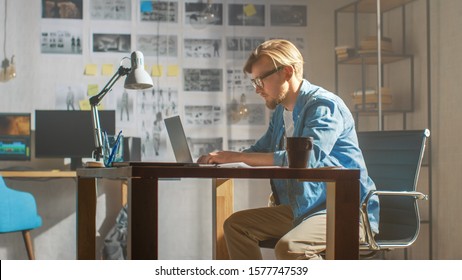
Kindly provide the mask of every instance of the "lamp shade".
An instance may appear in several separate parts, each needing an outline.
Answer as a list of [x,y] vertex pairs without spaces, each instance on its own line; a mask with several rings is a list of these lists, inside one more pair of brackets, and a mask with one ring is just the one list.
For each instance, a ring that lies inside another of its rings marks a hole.
[[126,79],[125,80],[124,88],[129,89],[144,89],[153,87],[153,83],[152,79],[149,74],[145,71],[144,66],[144,58],[143,54],[139,51],[134,51],[131,55],[131,70]]

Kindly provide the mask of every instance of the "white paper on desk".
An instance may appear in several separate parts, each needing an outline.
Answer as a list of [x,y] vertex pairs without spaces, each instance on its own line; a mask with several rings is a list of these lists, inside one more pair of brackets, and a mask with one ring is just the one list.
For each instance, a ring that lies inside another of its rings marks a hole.
[[230,168],[274,168],[279,166],[251,166],[243,162],[231,162],[233,163],[229,163],[217,164],[217,167]]

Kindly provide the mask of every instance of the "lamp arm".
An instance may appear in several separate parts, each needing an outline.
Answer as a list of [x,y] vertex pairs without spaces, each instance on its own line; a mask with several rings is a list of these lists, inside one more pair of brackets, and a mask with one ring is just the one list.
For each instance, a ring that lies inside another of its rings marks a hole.
[[95,148],[92,153],[92,157],[97,161],[101,160],[102,154],[102,136],[99,118],[99,115],[97,107],[106,94],[110,91],[119,78],[123,76],[128,74],[131,70],[131,68],[126,68],[121,65],[118,70],[111,78],[108,82],[103,88],[97,95],[91,97],[89,100],[91,106],[92,116],[92,121],[94,132],[94,136]]
[[114,85],[118,80],[120,78],[125,75],[126,75],[130,72],[131,68],[126,68],[122,66],[120,66],[117,71],[103,88],[97,95],[91,97],[89,100],[91,106],[98,106],[101,101],[107,93],[111,90]]

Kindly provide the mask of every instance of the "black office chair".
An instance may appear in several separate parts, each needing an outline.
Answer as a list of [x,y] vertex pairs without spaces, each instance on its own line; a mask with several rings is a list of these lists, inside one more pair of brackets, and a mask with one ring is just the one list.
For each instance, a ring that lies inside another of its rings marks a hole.
[[[420,218],[417,200],[428,200],[427,195],[416,191],[419,173],[424,153],[426,140],[430,135],[430,130],[397,131],[375,131],[358,133],[359,144],[362,150],[369,174],[375,183],[377,190],[369,193],[361,207],[360,211],[365,223],[368,244],[360,244],[360,250],[371,252],[371,256],[380,251],[410,247],[418,237],[420,229]],[[379,234],[373,236],[367,216],[367,204],[370,198],[378,194],[380,202],[380,213]]]
[[[360,244],[361,258],[371,258],[379,252],[396,248],[406,248],[413,244],[417,238],[420,230],[420,217],[416,199],[429,199],[425,194],[416,191],[417,183],[424,152],[426,140],[430,133],[429,129],[423,130],[358,132],[359,145],[363,153],[369,175],[375,183],[377,190],[369,192],[359,211],[365,224],[367,244]],[[379,234],[373,235],[368,218],[367,203],[373,195],[378,195],[380,202],[380,213]],[[259,246],[263,248],[273,248],[279,240],[271,239],[259,242]]]

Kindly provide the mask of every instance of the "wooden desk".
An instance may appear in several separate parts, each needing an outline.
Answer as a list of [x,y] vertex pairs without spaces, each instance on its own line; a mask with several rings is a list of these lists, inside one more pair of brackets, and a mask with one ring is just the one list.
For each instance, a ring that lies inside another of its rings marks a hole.
[[214,247],[213,257],[217,259],[227,259],[228,255],[222,229],[223,221],[233,213],[233,182],[229,179],[216,179],[220,178],[276,178],[280,179],[295,178],[302,180],[327,182],[327,259],[359,259],[359,182],[360,174],[359,170],[335,169],[300,169],[278,168],[226,168],[204,167],[152,166],[133,166],[114,168],[89,168],[77,169],[78,182],[77,195],[77,259],[95,259],[95,243],[96,227],[95,223],[96,209],[96,178],[102,178],[128,180],[128,238],[127,242],[128,250],[128,258],[133,259],[158,259],[158,178],[213,178],[213,220],[215,224],[213,229]]

